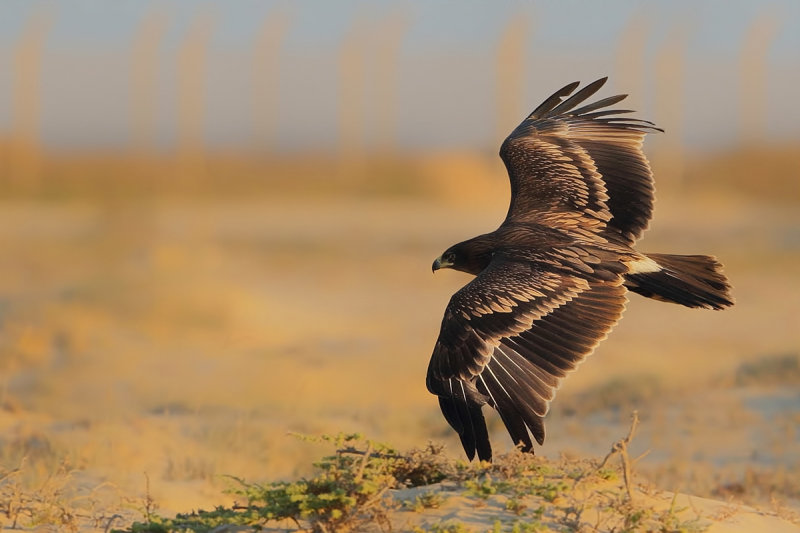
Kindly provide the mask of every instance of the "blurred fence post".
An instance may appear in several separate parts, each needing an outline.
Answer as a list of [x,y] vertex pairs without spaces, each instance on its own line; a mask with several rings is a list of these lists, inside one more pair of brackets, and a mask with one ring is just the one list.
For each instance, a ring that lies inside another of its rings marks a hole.
[[685,169],[685,142],[684,135],[685,113],[684,107],[686,50],[691,30],[685,26],[668,31],[664,42],[658,51],[655,63],[655,123],[666,131],[664,135],[652,136],[656,146],[653,155],[653,165],[659,169],[658,174],[666,177],[681,187],[683,186]]
[[177,56],[178,114],[177,149],[177,158],[179,178],[185,182],[190,182],[202,178],[205,173],[205,125],[208,48],[213,29],[214,19],[208,11],[197,15],[192,22],[185,38],[178,50]]
[[644,112],[646,58],[645,53],[649,26],[649,22],[643,12],[639,12],[631,17],[620,36],[615,56],[616,78],[614,85],[619,92],[629,95],[625,102],[624,107],[635,110],[641,113]]
[[393,154],[396,150],[396,124],[398,103],[397,98],[398,72],[400,64],[400,51],[404,37],[409,27],[409,20],[407,15],[401,12],[391,14],[378,24],[375,31],[375,92],[373,101],[374,107],[375,127],[374,146],[380,154]]
[[365,51],[368,46],[367,40],[369,36],[367,30],[367,23],[358,16],[344,37],[339,53],[339,143],[340,157],[343,164],[343,172],[348,174],[357,172],[363,163],[364,156],[365,112],[364,114],[365,96]]
[[157,87],[159,64],[159,51],[168,23],[165,12],[151,11],[143,19],[133,39],[131,51],[131,67],[130,74],[131,100],[130,104],[131,142],[134,155],[138,158],[145,157],[154,150],[156,144],[157,92]]
[[740,58],[739,117],[740,143],[759,144],[765,142],[767,126],[768,96],[767,90],[768,70],[767,59],[769,48],[780,28],[780,19],[776,14],[770,11],[764,10],[752,23],[744,36]]
[[276,136],[280,106],[280,65],[282,46],[290,24],[290,16],[286,12],[278,11],[273,11],[267,14],[258,32],[254,43],[253,62],[252,104],[253,114],[253,136],[252,140],[254,152],[274,152],[277,141]]
[[525,115],[526,111],[524,106],[525,98],[526,50],[528,37],[530,32],[530,22],[523,13],[515,12],[511,16],[501,35],[497,50],[496,107],[497,111],[496,136],[498,146]]
[[52,25],[54,16],[52,10],[40,8],[35,10],[30,16],[14,49],[13,60],[13,71],[14,75],[11,100],[11,141],[9,149],[9,167],[10,181],[16,186],[28,189],[36,189],[41,178],[41,124],[43,57],[47,36]]

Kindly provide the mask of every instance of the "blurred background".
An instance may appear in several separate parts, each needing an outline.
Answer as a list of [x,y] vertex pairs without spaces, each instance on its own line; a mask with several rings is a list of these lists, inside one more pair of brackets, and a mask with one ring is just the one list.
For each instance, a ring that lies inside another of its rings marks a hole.
[[[461,449],[423,384],[427,363],[448,297],[469,279],[454,271],[430,275],[430,262],[452,243],[492,229],[503,220],[509,185],[497,152],[501,140],[545,97],[569,82],[611,77],[599,96],[630,93],[623,105],[667,130],[645,141],[659,190],[655,218],[639,249],[670,253],[702,253],[718,255],[734,285],[737,307],[720,313],[694,311],[634,297],[616,331],[563,387],[553,405],[543,455],[601,456],[624,433],[633,408],[643,418],[637,445],[641,472],[663,488],[762,503],[773,498],[794,506],[800,501],[800,155],[800,4],[793,1],[553,2],[450,2],[77,1],[4,0],[0,10],[0,473],[14,471],[19,484],[60,483],[59,490],[116,504],[149,492],[163,508],[179,511],[220,503],[223,474],[257,480],[302,474],[306,459],[317,454],[286,434],[359,431],[402,447],[442,440],[456,457]],[[498,420],[493,421],[500,450],[511,447]]]

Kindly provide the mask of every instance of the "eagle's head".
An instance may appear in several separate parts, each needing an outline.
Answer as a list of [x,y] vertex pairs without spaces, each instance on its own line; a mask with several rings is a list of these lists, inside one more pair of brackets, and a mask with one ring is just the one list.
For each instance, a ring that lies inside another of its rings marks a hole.
[[432,271],[434,272],[442,268],[452,268],[456,265],[457,257],[456,253],[452,249],[449,249],[440,256],[434,260],[432,267]]
[[454,245],[449,248],[433,262],[432,269],[433,272],[443,268],[448,268],[476,275],[480,273],[491,261],[492,253],[492,249],[489,243],[484,240],[481,236]]

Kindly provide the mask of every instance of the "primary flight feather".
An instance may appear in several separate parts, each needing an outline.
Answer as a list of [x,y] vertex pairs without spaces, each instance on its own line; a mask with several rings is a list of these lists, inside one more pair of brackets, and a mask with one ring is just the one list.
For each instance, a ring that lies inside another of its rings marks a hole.
[[650,122],[625,116],[630,110],[606,109],[624,99],[626,95],[611,96],[578,108],[604,85],[605,77],[575,92],[579,81],[565,86],[540,104],[504,141],[499,152],[511,181],[511,200],[506,218],[498,229],[452,246],[433,262],[433,269],[450,268],[473,274],[475,278],[452,296],[445,313],[427,373],[427,389],[438,397],[443,416],[459,435],[467,457],[490,461],[492,452],[482,408],[486,403],[498,412],[513,441],[525,451],[533,451],[533,439],[541,445],[545,437],[543,419],[562,379],[590,354],[616,324],[625,308],[627,291],[691,307],[721,309],[734,304],[721,266],[712,256],[641,253],[632,248],[652,217],[654,194],[652,171],[641,147],[646,133],[660,130]]

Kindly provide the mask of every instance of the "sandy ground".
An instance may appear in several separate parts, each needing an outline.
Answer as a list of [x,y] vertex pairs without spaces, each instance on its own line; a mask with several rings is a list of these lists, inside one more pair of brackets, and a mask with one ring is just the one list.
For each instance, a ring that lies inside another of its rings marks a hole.
[[[746,533],[750,532],[798,533],[800,526],[772,513],[747,506],[736,505],[716,500],[663,491],[657,492],[635,490],[634,496],[637,503],[656,513],[668,512],[673,509],[677,520],[691,527],[711,533]],[[475,498],[454,494],[445,486],[435,486],[431,488],[401,490],[393,496],[399,500],[412,500],[422,491],[434,491],[442,495],[443,504],[435,509],[427,509],[421,513],[410,510],[401,510],[392,516],[393,524],[401,531],[409,531],[416,527],[428,530],[457,522],[475,532],[492,531],[496,524],[508,531],[516,524],[525,524],[527,520],[521,520],[506,509],[507,498],[503,496],[494,496],[476,506]],[[560,531],[563,527],[554,516],[545,514],[539,521],[540,530],[551,531]],[[589,524],[602,522],[602,517],[591,516],[591,510],[582,516],[582,522],[587,525],[586,531],[591,531]],[[620,529],[622,524],[615,524]]]
[[[141,204],[13,203],[0,207],[0,321],[0,471],[22,466],[21,481],[31,487],[42,487],[61,466],[71,487],[97,501],[137,510],[148,493],[165,512],[207,507],[224,501],[225,474],[254,480],[302,474],[318,452],[286,434],[360,431],[403,448],[443,440],[455,457],[462,452],[423,384],[427,362],[448,297],[469,278],[456,272],[430,273],[430,262],[450,244],[496,227],[505,211],[505,190],[481,199],[466,197],[447,203],[428,200],[374,198],[303,201],[281,198],[231,202],[150,201]],[[633,296],[618,328],[563,386],[549,416],[544,455],[602,456],[627,427],[631,410],[638,409],[643,420],[633,455],[649,453],[636,468],[663,489],[767,505],[772,495],[791,508],[800,502],[800,369],[800,209],[752,203],[741,197],[686,199],[676,194],[659,199],[655,220],[640,248],[645,251],[715,254],[723,261],[735,287],[736,307],[723,313],[689,310]],[[497,419],[493,421],[499,449],[511,447]]]

